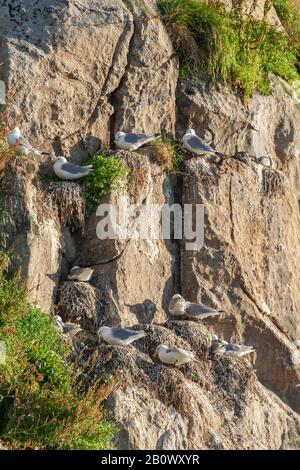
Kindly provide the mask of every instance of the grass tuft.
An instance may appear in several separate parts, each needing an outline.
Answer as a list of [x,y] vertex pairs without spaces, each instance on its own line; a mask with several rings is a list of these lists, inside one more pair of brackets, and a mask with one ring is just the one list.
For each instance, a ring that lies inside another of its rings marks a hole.
[[298,78],[297,67],[297,59],[300,49],[299,37],[292,32],[294,27],[284,33],[275,29],[265,21],[260,21],[250,16],[244,16],[239,8],[228,11],[218,2],[209,3],[199,0],[158,0],[158,4],[170,33],[181,62],[181,76],[187,77],[187,67],[191,74],[200,77],[209,76],[214,82],[219,81],[224,84],[229,85],[243,94],[245,100],[249,99],[256,90],[266,95],[270,90],[270,73],[276,74],[291,83]]

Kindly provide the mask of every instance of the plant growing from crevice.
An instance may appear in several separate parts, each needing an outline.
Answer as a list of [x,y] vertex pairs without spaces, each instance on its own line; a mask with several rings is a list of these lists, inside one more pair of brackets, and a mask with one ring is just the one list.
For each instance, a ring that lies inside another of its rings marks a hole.
[[101,201],[104,195],[108,194],[111,190],[125,186],[127,181],[128,173],[128,169],[121,163],[117,157],[113,156],[105,156],[100,153],[89,158],[85,163],[85,164],[93,166],[93,170],[84,180],[84,189],[87,205],[87,209],[89,212],[93,212]]
[[106,384],[93,383],[86,393],[79,389],[80,380],[75,370],[75,365],[69,362],[70,349],[64,342],[62,336],[55,325],[53,318],[39,309],[29,305],[19,277],[7,278],[5,273],[8,265],[8,256],[4,253],[0,253],[0,340],[5,343],[6,354],[5,362],[0,364],[0,440],[7,449],[92,449],[99,450],[111,448],[111,440],[115,431],[115,424],[106,420],[102,410],[102,403],[114,385],[113,380]]
[[296,66],[298,53],[300,49],[299,40],[293,35],[278,31],[264,20],[260,21],[250,16],[244,15],[238,8],[228,11],[218,2],[208,4],[200,0],[158,0],[158,4],[165,22],[169,30],[180,59],[182,73],[187,77],[187,66],[192,75],[204,78],[209,76],[213,82],[217,81],[241,91],[246,101],[256,90],[266,95],[270,90],[270,73],[275,74],[291,82],[298,78]]

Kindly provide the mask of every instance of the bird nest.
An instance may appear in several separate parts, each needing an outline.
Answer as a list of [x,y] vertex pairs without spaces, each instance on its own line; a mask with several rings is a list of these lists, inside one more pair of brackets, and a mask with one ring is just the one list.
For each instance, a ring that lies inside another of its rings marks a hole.
[[[132,328],[139,330],[143,329],[148,333],[146,337],[136,341],[132,347],[109,346],[101,342],[98,352],[99,356],[94,369],[88,373],[93,378],[105,375],[118,377],[119,386],[124,390],[137,384],[145,389],[152,396],[158,399],[167,406],[171,405],[183,416],[188,416],[190,409],[190,388],[187,384],[193,382],[197,386],[207,390],[211,385],[211,375],[210,364],[206,357],[208,353],[211,341],[211,335],[205,327],[196,324],[190,325],[185,322],[169,322],[164,325],[137,326]],[[184,365],[180,369],[161,364],[155,356],[156,347],[163,342],[171,347],[181,347],[185,349],[192,349],[200,361]],[[191,331],[196,328],[195,334]]]
[[46,203],[50,205],[52,209],[56,211],[61,224],[69,227],[73,232],[84,227],[86,211],[85,204],[85,200],[82,187],[79,184],[71,182],[52,182],[45,187],[46,198]]
[[61,316],[64,321],[69,321],[81,324],[82,327],[92,330],[96,330],[101,323],[101,317],[103,317],[105,312],[105,307],[100,290],[92,286],[88,283],[68,281],[63,283],[59,292],[59,300],[57,306],[57,314]]

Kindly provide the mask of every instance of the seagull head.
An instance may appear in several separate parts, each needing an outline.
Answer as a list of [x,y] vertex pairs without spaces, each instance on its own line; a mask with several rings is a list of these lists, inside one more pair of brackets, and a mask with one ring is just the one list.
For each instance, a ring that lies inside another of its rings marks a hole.
[[186,135],[196,135],[196,133],[194,129],[190,128],[188,130],[187,128]]
[[161,345],[158,345],[156,349],[155,354],[154,356],[157,357],[160,351],[161,352],[162,352],[166,350],[167,349],[169,348],[165,345],[163,344],[159,344]]
[[115,134],[115,140],[119,140],[120,139],[125,135],[127,134],[123,133],[125,132],[119,131]]
[[66,163],[67,161],[67,159],[66,158],[62,156],[58,156],[57,158],[56,156],[56,160],[57,162]]
[[215,341],[219,341],[219,339],[217,335],[212,335],[212,340]]
[[99,328],[98,331],[98,335],[102,337],[104,334],[109,332],[110,328],[106,326],[103,326]]
[[183,300],[183,297],[179,294],[175,294],[174,296],[173,294],[172,300],[177,300],[175,301],[179,300]]
[[19,127],[15,127],[10,133],[12,135],[17,136],[15,137],[19,137],[21,136],[21,132]]
[[9,145],[14,145],[18,142],[17,141],[21,136],[21,132],[18,126],[13,129],[8,133],[6,138]]

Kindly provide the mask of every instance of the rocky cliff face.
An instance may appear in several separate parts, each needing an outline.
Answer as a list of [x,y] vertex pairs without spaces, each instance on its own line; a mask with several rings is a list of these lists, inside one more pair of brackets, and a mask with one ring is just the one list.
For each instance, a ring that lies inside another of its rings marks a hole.
[[[0,80],[4,80],[10,91],[7,108],[11,123],[22,113],[22,130],[35,143],[54,155],[66,150],[76,162],[110,143],[115,130],[146,132],[172,132],[179,140],[187,127],[193,127],[200,136],[213,141],[217,149],[229,157],[223,159],[192,157],[185,161],[183,175],[169,175],[155,163],[147,150],[136,153],[116,152],[133,174],[128,190],[113,190],[106,200],[117,205],[124,194],[134,204],[205,204],[205,246],[198,252],[185,251],[185,242],[164,241],[161,232],[156,240],[125,240],[101,241],[96,237],[97,215],[84,216],[84,198],[80,185],[59,183],[41,187],[37,176],[38,163],[19,159],[8,165],[1,181],[5,217],[1,222],[3,246],[12,252],[12,270],[21,267],[31,299],[50,313],[56,303],[65,319],[74,319],[95,328],[106,323],[125,326],[142,325],[149,334],[137,347],[126,351],[105,346],[95,349],[93,376],[116,373],[121,378],[119,386],[107,403],[119,426],[115,445],[122,449],[167,449],[218,448],[233,449],[288,448],[297,446],[300,406],[299,396],[300,356],[292,342],[300,337],[298,321],[300,309],[299,274],[299,113],[283,82],[274,78],[272,95],[264,97],[256,94],[247,105],[229,90],[198,81],[178,82],[178,63],[171,43],[153,2],[91,1],[16,1],[0,5]],[[172,294],[179,291],[190,300],[198,300],[226,311],[220,320],[207,320],[201,324],[170,321],[167,309]],[[200,361],[179,371],[166,368],[152,361],[156,347],[160,342],[193,349]],[[252,364],[243,360],[210,357],[211,335],[213,331],[225,339],[255,345],[257,352]],[[65,278],[72,263],[95,266],[95,275],[90,286],[75,285],[78,304],[70,308],[68,290],[75,288]],[[266,167],[261,157],[270,156],[272,167]]]

